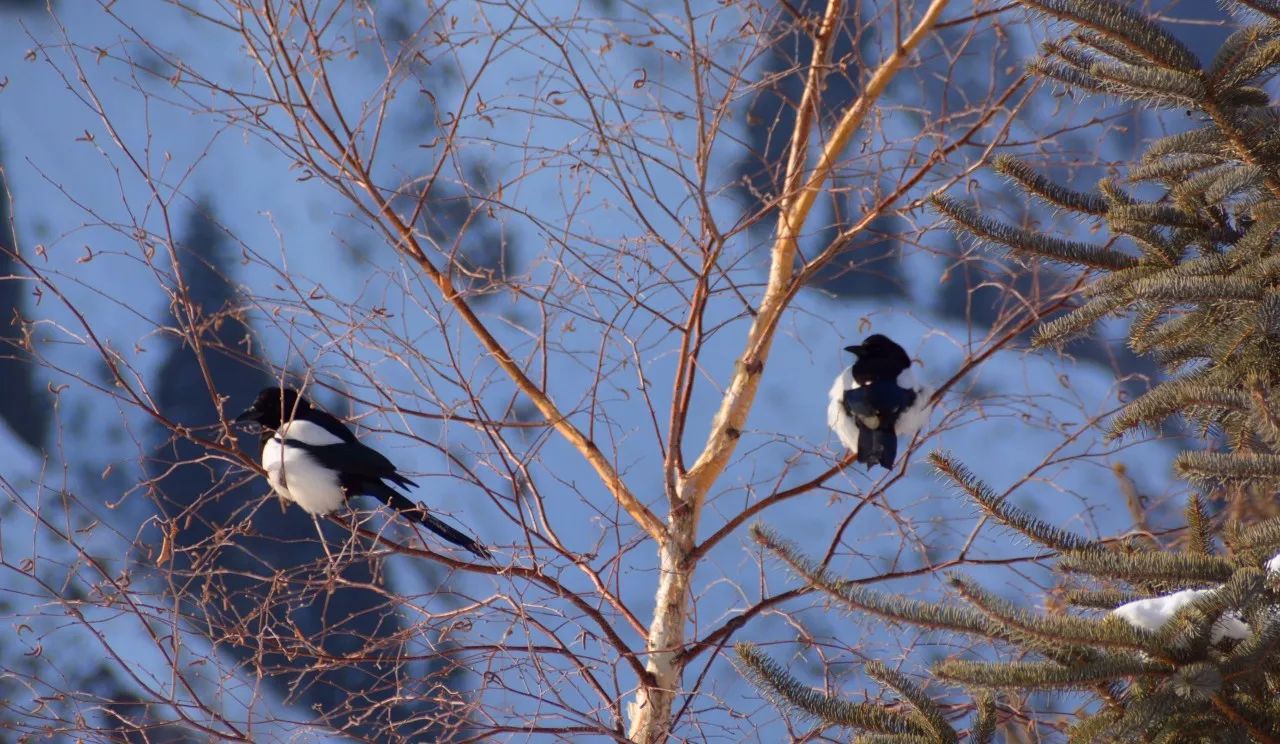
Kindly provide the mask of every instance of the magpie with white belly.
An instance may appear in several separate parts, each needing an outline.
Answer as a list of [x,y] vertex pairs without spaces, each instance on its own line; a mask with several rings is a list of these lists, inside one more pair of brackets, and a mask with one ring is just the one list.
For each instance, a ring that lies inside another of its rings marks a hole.
[[392,462],[379,452],[359,442],[353,432],[337,418],[317,408],[292,388],[271,387],[261,390],[252,406],[236,417],[236,422],[256,422],[261,428],[262,464],[272,489],[283,498],[296,504],[313,516],[329,514],[343,506],[350,496],[371,495],[410,519],[420,523],[436,534],[482,558],[492,555],[484,546],[430,514],[427,510],[388,485],[386,481],[402,488],[416,487],[416,483],[397,472]]
[[924,385],[917,383],[911,370],[911,360],[902,347],[885,336],[874,333],[860,344],[845,348],[856,356],[856,362],[837,377],[829,393],[828,424],[843,444],[869,469],[876,463],[887,469],[892,468],[897,454],[897,436],[913,436],[927,422],[930,393]]

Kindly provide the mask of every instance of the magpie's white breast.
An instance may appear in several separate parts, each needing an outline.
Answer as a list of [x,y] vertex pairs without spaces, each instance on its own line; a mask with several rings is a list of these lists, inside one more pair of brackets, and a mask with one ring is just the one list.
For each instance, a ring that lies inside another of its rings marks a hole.
[[855,389],[859,386],[852,376],[852,367],[845,369],[835,380],[829,393],[828,420],[829,428],[834,431],[841,442],[851,453],[857,454],[859,433],[855,419],[847,414],[843,405],[843,395],[846,390]]
[[297,504],[306,512],[317,515],[330,513],[340,508],[345,502],[347,496],[339,484],[339,473],[322,466],[302,448],[288,445],[290,441],[319,446],[338,444],[343,440],[311,421],[295,420],[285,424],[263,445],[262,464],[273,490],[282,497]]

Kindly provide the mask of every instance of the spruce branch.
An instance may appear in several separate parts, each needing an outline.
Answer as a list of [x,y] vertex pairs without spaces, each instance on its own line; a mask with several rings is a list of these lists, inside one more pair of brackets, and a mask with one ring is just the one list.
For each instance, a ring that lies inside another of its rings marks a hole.
[[957,733],[947,722],[938,707],[921,688],[903,674],[878,661],[870,661],[864,666],[868,676],[895,691],[913,710],[907,715],[914,720],[918,726],[932,733],[938,744],[954,744],[958,739]]
[[1073,667],[1066,667],[1050,662],[981,662],[953,659],[944,660],[933,667],[934,673],[944,680],[970,687],[997,689],[1047,690],[1054,689],[1087,689],[1122,678],[1166,676],[1175,670],[1170,665],[1133,656],[1108,656],[1098,661]]
[[[1161,160],[1170,158],[1175,159],[1191,156],[1201,156],[1214,158],[1206,164],[1211,165],[1236,159],[1229,142],[1216,126],[1207,126],[1159,138],[1151,142],[1140,159],[1141,165],[1135,167],[1140,169]],[[1128,178],[1134,179],[1132,168]]]
[[1223,106],[1232,109],[1238,109],[1250,107],[1265,107],[1271,105],[1271,97],[1266,90],[1252,86],[1240,86],[1217,93],[1217,102]]
[[[1097,714],[1083,718],[1073,723],[1069,741],[1073,744],[1079,743],[1090,744],[1107,744],[1124,740],[1117,736],[1114,730],[1122,722],[1128,711],[1113,707],[1101,710]],[[1172,742],[1160,742],[1160,744],[1172,744]]]
[[1156,276],[1142,279],[1134,282],[1131,290],[1137,298],[1186,304],[1221,301],[1258,302],[1263,299],[1265,290],[1254,281],[1243,277],[1229,276],[1175,276]]
[[1123,64],[1135,66],[1147,65],[1147,59],[1142,55],[1134,52],[1129,46],[1122,44],[1107,36],[1088,29],[1082,29],[1075,32],[1068,37],[1070,41],[1106,55]]
[[924,735],[927,731],[909,717],[880,705],[868,703],[854,703],[815,690],[799,681],[783,667],[749,643],[741,642],[735,645],[739,669],[750,682],[776,705],[797,710],[814,720],[827,725],[835,725],[885,734],[907,734]]
[[1131,167],[1126,174],[1127,180],[1133,184],[1148,181],[1164,181],[1176,183],[1192,174],[1205,169],[1222,165],[1225,158],[1220,154],[1199,153],[1194,151],[1178,150],[1159,156],[1151,156],[1149,149],[1148,154],[1141,164]]
[[1280,3],[1275,0],[1230,0],[1233,2],[1276,20],[1280,20]]
[[1252,619],[1251,626],[1256,628],[1253,634],[1233,648],[1220,667],[1223,675],[1229,677],[1239,674],[1247,674],[1257,670],[1259,665],[1267,661],[1273,661],[1280,652],[1280,614],[1269,608]]
[[1177,39],[1140,13],[1126,6],[1107,0],[1019,0],[1024,6],[1091,31],[1132,52],[1149,62],[1164,68],[1188,74],[1199,72],[1201,66],[1194,53]]
[[1259,331],[1268,338],[1274,340],[1280,340],[1280,293],[1268,293],[1261,304],[1257,307],[1256,322]]
[[[1209,72],[1209,78],[1218,90],[1224,90],[1248,84],[1265,75],[1272,73],[1274,68],[1280,64],[1280,40],[1275,39],[1277,29],[1274,24],[1263,27],[1249,27],[1238,32],[1228,39],[1219,55],[1228,54],[1231,58],[1220,61],[1216,60]],[[1239,34],[1247,37],[1238,54],[1231,46],[1232,39]]]
[[1252,224],[1245,230],[1243,235],[1231,251],[1232,257],[1239,261],[1254,259],[1270,255],[1275,245],[1277,233],[1280,232],[1280,205],[1269,204],[1254,210]]
[[1231,577],[1215,593],[1215,597],[1221,604],[1222,608],[1242,609],[1253,603],[1255,597],[1263,596],[1265,577],[1264,571],[1259,568],[1247,565],[1238,567]]
[[1115,178],[1109,177],[1104,177],[1098,181],[1097,186],[1098,189],[1108,201],[1110,205],[1121,205],[1134,203],[1136,200],[1123,189],[1117,182]]
[[1200,216],[1169,204],[1137,202],[1129,205],[1118,205],[1113,207],[1109,215],[1112,220],[1162,227],[1183,228],[1194,230],[1204,230],[1211,226],[1209,222]]
[[1097,590],[1081,589],[1071,589],[1066,592],[1065,599],[1071,605],[1084,608],[1104,610],[1110,610],[1136,600],[1141,599],[1145,596],[1136,592],[1113,589],[1101,589]]
[[1234,68],[1258,45],[1260,39],[1264,37],[1264,26],[1250,24],[1238,29],[1229,35],[1222,43],[1212,61],[1206,69],[1206,78],[1216,86],[1221,84],[1225,75],[1229,75]]
[[1248,410],[1250,406],[1249,396],[1241,390],[1212,384],[1207,373],[1202,372],[1162,383],[1130,402],[1113,417],[1107,436],[1108,441],[1116,439],[1133,429],[1145,426],[1154,427],[1169,417],[1194,407],[1205,407],[1221,410]]
[[1103,84],[1111,94],[1171,108],[1197,107],[1206,94],[1203,84],[1195,77],[1167,69],[1095,62],[1087,71],[1089,75]]
[[1249,552],[1268,551],[1273,554],[1280,545],[1280,517],[1274,517],[1258,523],[1250,525],[1233,537],[1228,543],[1236,553]]
[[[1149,353],[1170,371],[1181,361],[1207,356],[1207,352],[1202,352],[1206,347],[1199,339],[1197,330],[1212,326],[1215,322],[1210,311],[1204,307],[1167,318],[1171,307],[1169,302],[1148,302],[1140,303],[1139,318],[1129,329],[1129,347],[1138,353]],[[1193,370],[1188,376],[1198,375],[1203,370]]]
[[1187,451],[1179,454],[1174,461],[1174,470],[1178,475],[1199,486],[1208,487],[1235,482],[1265,482],[1274,483],[1280,479],[1280,456],[1270,454],[1239,452],[1230,454],[1199,451]]
[[1062,63],[1052,60],[1037,60],[1029,64],[1027,68],[1029,73],[1058,82],[1071,88],[1075,88],[1102,93],[1110,93],[1111,89],[1106,84],[1083,71]]
[[1235,262],[1229,256],[1214,253],[1184,260],[1178,265],[1152,276],[1163,276],[1170,277],[1174,276],[1189,277],[1210,276],[1223,274],[1231,272],[1238,268]]
[[1155,275],[1167,269],[1158,266],[1141,264],[1130,268],[1108,272],[1100,276],[1089,284],[1084,291],[1085,296],[1102,298],[1107,297],[1122,297],[1127,300],[1129,299],[1126,294],[1129,287],[1133,282],[1145,277]]
[[[1239,274],[1241,278],[1263,285],[1274,285],[1280,278],[1280,255],[1270,255],[1258,259],[1243,267]],[[1274,295],[1274,291],[1268,287],[1263,294],[1264,300]]]
[[950,604],[935,604],[872,591],[834,577],[803,555],[798,547],[778,536],[774,531],[760,524],[753,524],[749,531],[756,541],[782,560],[807,583],[853,609],[918,626],[997,638],[1006,637],[1001,629],[992,625],[982,614]]
[[1280,449],[1280,411],[1272,397],[1263,378],[1255,374],[1249,376],[1244,384],[1252,404],[1252,414],[1249,418],[1250,429],[1256,432],[1273,450]]
[[1068,615],[1043,615],[1019,608],[987,591],[971,581],[958,576],[952,576],[949,583],[966,599],[992,618],[994,623],[1011,626],[1022,633],[1049,643],[1050,647],[1060,650],[1061,646],[1068,644],[1089,649],[1100,647],[1122,648],[1137,652],[1145,650],[1150,641],[1150,634],[1112,616],[1100,621]]
[[[1176,337],[1168,336],[1158,345],[1152,342],[1150,353],[1161,366],[1171,373],[1177,373],[1184,367],[1193,367],[1198,370],[1202,367],[1201,362],[1215,358],[1212,341],[1203,337],[1204,333],[1197,336],[1186,335],[1185,331],[1196,327],[1196,318],[1190,316],[1199,315],[1200,328],[1213,327],[1213,323],[1206,323],[1208,312],[1190,313],[1187,319],[1192,322],[1179,325],[1184,333]],[[1171,322],[1157,327],[1151,336],[1171,330],[1176,326]]]
[[1088,332],[1103,318],[1121,312],[1128,303],[1127,298],[1119,295],[1092,299],[1085,304],[1063,315],[1039,325],[1034,332],[1032,339],[1033,348],[1041,349],[1052,346],[1059,346]]
[[1280,736],[1275,735],[1276,726],[1269,726],[1265,723],[1253,720],[1239,711],[1236,705],[1222,695],[1212,695],[1211,701],[1215,708],[1235,724],[1245,729],[1251,737],[1251,744],[1280,744]]
[[1186,553],[1200,555],[1212,555],[1212,540],[1210,519],[1204,508],[1204,504],[1198,494],[1192,493],[1188,498],[1188,502],[1184,512],[1188,527],[1186,534],[1187,538]]
[[1136,259],[1106,247],[1070,241],[1010,226],[980,214],[970,206],[942,195],[935,195],[930,201],[938,210],[976,237],[1007,247],[1015,253],[1034,255],[1068,264],[1107,269],[1120,269],[1135,265]]
[[1215,556],[1184,553],[1180,554],[1148,551],[1131,553],[1111,551],[1092,550],[1067,553],[1060,559],[1059,566],[1066,571],[1133,583],[1146,582],[1175,582],[1181,585],[1203,585],[1220,583],[1228,579],[1235,570],[1235,565],[1228,560]]
[[1265,173],[1260,166],[1229,163],[1204,170],[1174,184],[1170,192],[1174,199],[1183,209],[1190,210],[1202,208],[1208,205],[1221,205],[1236,195],[1256,190],[1264,185]]
[[934,452],[929,455],[929,461],[941,474],[949,479],[974,500],[992,517],[1004,525],[1021,533],[1030,539],[1050,549],[1058,551],[1083,551],[1101,548],[1096,542],[1063,530],[1034,517],[1008,503],[1007,499],[1000,497],[962,465],[946,453]]
[[832,576],[829,572],[807,557],[795,543],[782,537],[773,529],[760,522],[750,525],[749,532],[755,541],[785,563],[801,577],[816,585],[830,585],[835,586],[844,582]]
[[[1166,237],[1159,231],[1149,225],[1110,219],[1109,224],[1112,231],[1130,238],[1138,247],[1144,260],[1139,266],[1153,270],[1176,265],[1185,253],[1188,242],[1177,237]],[[1112,275],[1135,271],[1130,270],[1112,272]],[[1091,286],[1086,291],[1092,291]]]
[[1060,43],[1051,41],[1044,44],[1042,48],[1042,59],[1059,61],[1070,69],[1087,74],[1089,69],[1099,60],[1098,55],[1084,48],[1068,39],[1066,43]]
[[1215,665],[1207,662],[1197,662],[1180,667],[1175,674],[1170,677],[1169,684],[1175,694],[1184,699],[1190,699],[1198,702],[1207,700],[1210,696],[1222,690],[1223,680],[1221,672]]
[[969,742],[973,744],[993,744],[998,721],[995,695],[988,691],[983,691],[976,700],[977,713],[970,733]]
[[1001,155],[993,161],[992,166],[995,171],[1015,181],[1025,190],[1036,196],[1049,205],[1091,215],[1104,215],[1108,208],[1108,203],[1100,195],[1074,191],[1058,184],[1041,175],[1024,162],[1011,156]]

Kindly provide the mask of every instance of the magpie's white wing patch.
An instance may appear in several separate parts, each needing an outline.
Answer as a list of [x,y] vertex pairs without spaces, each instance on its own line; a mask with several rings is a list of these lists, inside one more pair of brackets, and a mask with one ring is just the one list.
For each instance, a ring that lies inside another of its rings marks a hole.
[[[323,467],[302,448],[289,446],[282,439],[280,432],[265,442],[262,455],[262,463],[270,485],[278,495],[297,504],[305,511],[313,515],[328,514],[338,509],[346,502],[346,494],[340,486],[337,472]],[[289,431],[289,437],[305,442],[304,437],[323,440],[306,443],[321,445],[340,443],[340,439],[318,426],[309,422],[295,421],[281,428]]]
[[845,391],[859,387],[852,375],[852,368],[848,367],[835,380],[829,394],[828,419],[828,425],[845,447],[853,454],[857,453],[859,435],[855,420],[845,412],[843,405],[843,396]]
[[316,446],[323,446],[343,443],[342,439],[318,424],[308,420],[297,419],[289,422],[280,427],[276,435],[278,438],[293,440],[304,444]]
[[908,368],[901,373],[897,380],[897,385],[904,389],[910,389],[916,393],[915,401],[906,409],[900,413],[895,425],[895,433],[900,436],[911,437],[927,423],[930,411],[929,401],[932,391],[927,385],[917,382],[912,370]]

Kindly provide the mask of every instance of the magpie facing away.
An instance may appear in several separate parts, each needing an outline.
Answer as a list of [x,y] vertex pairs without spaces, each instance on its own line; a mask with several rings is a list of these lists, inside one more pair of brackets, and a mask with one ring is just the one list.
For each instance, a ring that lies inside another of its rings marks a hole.
[[875,334],[866,338],[861,345],[850,346],[845,349],[856,356],[856,362],[837,377],[829,393],[828,425],[859,462],[870,468],[877,463],[887,469],[892,468],[897,455],[897,436],[913,436],[926,422],[928,414],[929,389],[917,383],[911,370],[911,360],[901,346],[883,335]]
[[402,488],[417,484],[398,473],[394,465],[382,454],[358,441],[353,432],[337,418],[315,407],[292,388],[269,387],[262,390],[251,407],[236,417],[237,422],[256,421],[261,427],[262,465],[273,490],[284,499],[294,502],[313,517],[330,513],[340,508],[351,495],[371,495],[410,519],[419,522],[436,534],[482,558],[490,557],[490,552],[476,541],[440,520],[383,481],[388,481]]

